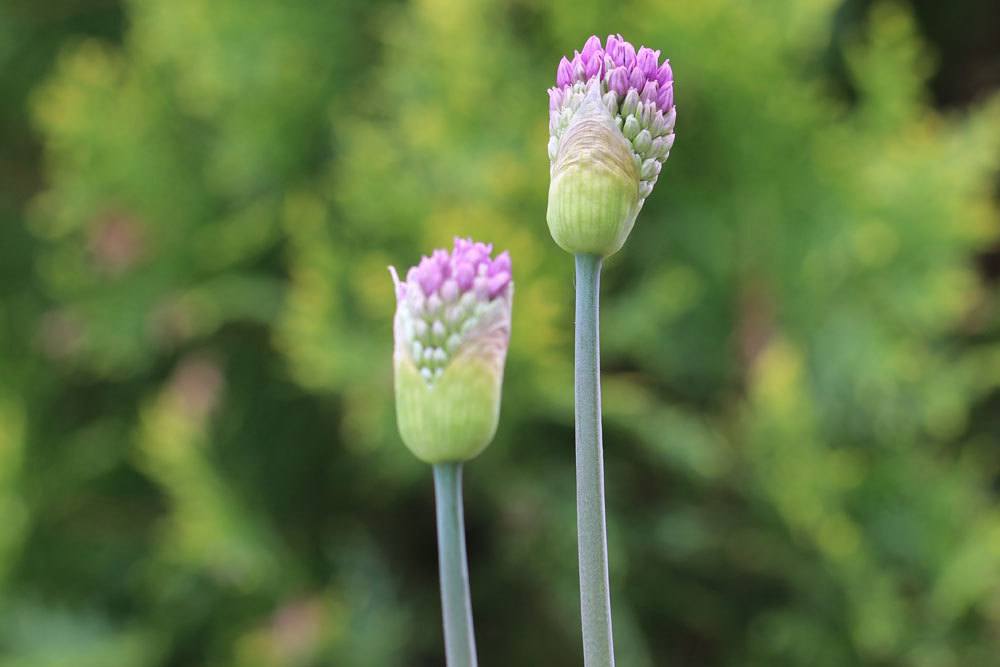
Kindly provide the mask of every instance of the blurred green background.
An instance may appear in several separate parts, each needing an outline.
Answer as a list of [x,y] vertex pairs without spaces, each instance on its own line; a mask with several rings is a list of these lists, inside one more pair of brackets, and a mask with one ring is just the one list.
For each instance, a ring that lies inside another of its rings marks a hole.
[[616,638],[621,666],[989,667],[1000,665],[1000,220],[997,204],[1000,125],[1000,10],[994,1],[894,4],[831,0],[626,1],[434,0],[3,0],[0,17],[0,667],[207,667],[433,666],[442,665],[431,474],[404,449],[396,433],[391,390],[391,263],[404,268],[458,233],[495,243],[513,255],[517,293],[501,423],[495,444],[466,469],[470,569],[483,665],[579,666],[572,428],[572,261],[551,243],[544,222],[548,178],[546,93],[559,58],[596,31],[661,48],[674,64],[679,114],[677,144],[627,246],[606,266],[603,302],[605,426]]

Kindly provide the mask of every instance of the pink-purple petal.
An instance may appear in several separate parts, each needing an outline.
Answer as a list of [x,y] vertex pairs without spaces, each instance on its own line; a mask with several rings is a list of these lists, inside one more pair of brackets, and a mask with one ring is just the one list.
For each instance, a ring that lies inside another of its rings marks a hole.
[[658,69],[656,77],[661,87],[673,80],[672,70],[668,59],[664,61],[662,65]]
[[638,91],[642,91],[646,82],[646,78],[640,70],[636,68],[637,69],[631,69],[628,86]]
[[631,68],[635,66],[636,62],[636,52],[634,46],[625,40],[622,44],[623,54],[623,63],[626,67]]
[[659,52],[643,46],[639,50],[636,57],[636,65],[643,73],[648,78],[653,78],[657,71]]
[[612,61],[616,66],[623,64],[622,60],[623,56],[622,46],[622,39],[621,35],[609,35],[606,42],[605,52],[611,57]]
[[469,263],[462,263],[456,267],[454,277],[459,287],[463,292],[471,289],[475,275],[475,270],[473,265]]
[[620,66],[613,69],[610,73],[608,83],[609,89],[614,91],[619,97],[623,97],[627,92],[629,85],[629,79],[627,71],[624,66]]
[[510,256],[508,251],[504,251],[497,256],[490,266],[489,275],[493,276],[503,272],[510,273],[512,264]]
[[595,76],[601,77],[603,74],[603,59],[602,54],[594,53],[586,64],[585,73],[587,80],[589,80]]
[[511,278],[510,274],[506,272],[501,272],[488,278],[488,291],[490,299],[494,298],[504,291],[510,282]]
[[603,52],[600,39],[596,35],[592,35],[585,44],[581,53],[585,62],[589,62],[593,55]]
[[658,86],[656,81],[647,81],[640,94],[640,100],[644,102],[654,102],[657,100],[658,90],[657,91]]
[[657,103],[658,108],[664,111],[668,110],[669,108],[673,106],[673,81],[668,81],[665,86],[661,87],[658,94]]
[[562,87],[570,85],[573,79],[573,70],[572,65],[566,57],[563,57],[560,62],[557,71],[557,86]]

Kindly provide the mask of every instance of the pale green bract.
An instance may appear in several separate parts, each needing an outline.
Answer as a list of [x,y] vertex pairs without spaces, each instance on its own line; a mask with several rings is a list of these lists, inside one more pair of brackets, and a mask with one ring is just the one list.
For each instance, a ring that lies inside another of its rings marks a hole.
[[629,235],[644,200],[640,195],[641,173],[631,145],[624,136],[602,100],[595,80],[575,112],[569,126],[562,131],[558,145],[552,155],[551,177],[546,218],[551,235],[558,245],[568,252],[608,256],[619,250]]

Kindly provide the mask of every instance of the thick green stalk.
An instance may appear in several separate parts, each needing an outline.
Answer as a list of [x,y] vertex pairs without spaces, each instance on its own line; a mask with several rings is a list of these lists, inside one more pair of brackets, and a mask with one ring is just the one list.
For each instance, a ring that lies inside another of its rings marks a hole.
[[464,519],[461,483],[462,463],[440,463],[433,466],[435,486],[439,565],[443,620],[447,667],[476,667],[477,663],[465,540]]
[[575,383],[577,503],[578,542],[582,629],[585,667],[613,667],[614,661],[606,527],[600,392],[599,317],[599,287],[602,258],[595,255],[579,254],[575,256],[576,270]]

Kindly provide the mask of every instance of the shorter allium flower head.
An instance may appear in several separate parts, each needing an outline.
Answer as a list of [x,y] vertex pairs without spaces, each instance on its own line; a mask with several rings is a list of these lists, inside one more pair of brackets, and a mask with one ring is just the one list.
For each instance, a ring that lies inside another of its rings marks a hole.
[[550,89],[550,138],[548,147],[551,179],[547,218],[554,240],[568,252],[609,255],[621,248],[642,205],[651,192],[673,144],[676,113],[673,95],[673,74],[668,60],[660,61],[660,51],[642,47],[637,50],[619,35],[610,35],[603,46],[599,38],[592,35],[571,60],[564,57],[557,67],[556,86]]
[[467,460],[479,454],[491,441],[497,426],[504,365],[509,342],[513,288],[510,257],[506,251],[491,259],[492,246],[456,237],[452,251],[437,250],[408,271],[402,282],[394,268],[390,267],[396,289],[397,307],[394,322],[394,361],[397,416],[400,432],[405,444],[419,458],[430,463]]

